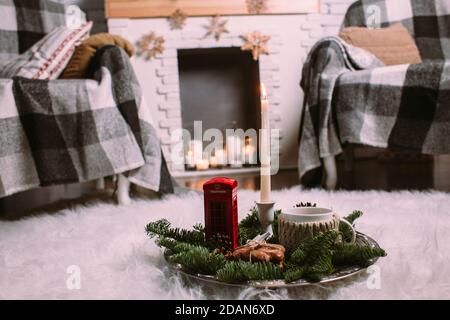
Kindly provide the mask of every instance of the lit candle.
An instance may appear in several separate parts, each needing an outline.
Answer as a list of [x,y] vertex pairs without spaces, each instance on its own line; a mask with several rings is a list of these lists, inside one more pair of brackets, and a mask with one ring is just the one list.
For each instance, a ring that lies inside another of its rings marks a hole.
[[205,159],[202,159],[197,161],[196,167],[198,171],[204,171],[209,169],[209,160]]
[[203,147],[203,142],[200,140],[193,140],[189,142],[188,147],[186,152],[185,161],[186,167],[188,170],[195,169],[196,167],[197,162],[202,159]]
[[257,163],[256,150],[256,149],[251,138],[247,137],[245,141],[245,146],[243,150],[244,154],[245,161],[243,162],[247,165],[254,165]]
[[216,155],[212,155],[210,158],[210,159],[209,163],[211,168],[217,168],[219,166],[219,162],[217,157]]
[[261,118],[260,147],[261,168],[260,173],[260,178],[261,182],[260,187],[260,203],[266,203],[271,201],[270,197],[271,185],[271,178],[270,171],[271,173],[270,152],[270,133],[269,110],[269,103],[265,86],[261,82]]
[[225,165],[226,159],[226,154],[224,149],[218,149],[217,151],[216,149],[215,155],[217,159],[218,165],[221,166]]
[[187,152],[186,157],[186,162],[185,160],[186,167],[187,169],[191,169],[195,168],[195,163],[194,154],[192,150],[190,148]]
[[242,167],[242,149],[243,143],[239,136],[235,135],[229,135],[226,139],[227,146],[227,151],[228,161],[229,165],[233,168],[238,168]]

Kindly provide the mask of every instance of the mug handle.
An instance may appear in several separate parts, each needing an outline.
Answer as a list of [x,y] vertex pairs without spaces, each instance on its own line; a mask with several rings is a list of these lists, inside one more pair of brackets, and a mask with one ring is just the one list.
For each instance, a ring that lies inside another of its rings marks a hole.
[[352,244],[356,242],[356,231],[353,226],[350,222],[343,218],[340,218],[338,215],[339,220],[344,223],[348,225],[351,229],[352,233],[352,239],[350,243]]

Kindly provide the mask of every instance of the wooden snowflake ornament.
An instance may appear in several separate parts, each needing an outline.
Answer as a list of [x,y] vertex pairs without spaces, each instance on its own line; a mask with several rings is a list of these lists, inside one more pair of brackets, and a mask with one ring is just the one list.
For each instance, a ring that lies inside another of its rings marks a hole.
[[168,19],[168,20],[171,30],[182,30],[186,22],[187,16],[181,9],[176,9],[172,14]]
[[210,21],[209,25],[205,26],[205,28],[207,32],[204,37],[205,38],[212,36],[217,40],[215,41],[219,41],[222,35],[226,33],[230,33],[226,26],[228,20],[221,20],[221,18],[218,14],[210,19]]
[[246,51],[251,51],[253,60],[258,61],[261,54],[269,55],[268,42],[271,37],[266,35],[261,34],[259,31],[255,31],[241,36],[244,42],[245,43],[241,46],[241,50]]
[[162,36],[158,36],[153,32],[150,33],[141,37],[141,38],[137,43],[137,56],[143,56],[146,60],[150,60],[154,58],[159,54],[163,53],[165,49],[163,45],[165,40]]
[[248,12],[251,14],[260,14],[266,12],[268,8],[267,7],[267,0],[246,0],[247,8]]

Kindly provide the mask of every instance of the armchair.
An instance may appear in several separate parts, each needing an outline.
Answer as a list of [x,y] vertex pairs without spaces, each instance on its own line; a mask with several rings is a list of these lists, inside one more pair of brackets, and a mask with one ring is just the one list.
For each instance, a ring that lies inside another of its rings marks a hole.
[[[129,202],[128,189],[131,182],[160,193],[169,193],[173,191],[172,183],[147,106],[127,55],[120,47],[108,46],[99,50],[92,65],[94,79],[78,80],[33,80],[17,77],[10,79],[0,79],[0,198],[19,192],[43,186],[73,183],[95,180],[108,176],[119,175],[118,200],[122,205]],[[0,0],[7,19],[0,20],[0,66],[21,54],[52,29],[66,24],[65,6],[48,0]]]
[[[400,0],[360,0],[351,5],[345,16],[343,27],[354,26],[373,27],[373,21],[379,22],[378,27],[386,27],[400,22],[406,27],[415,40],[421,54],[423,62],[419,64],[384,66],[379,66],[371,55],[366,55],[362,59],[360,53],[337,37],[322,39],[312,50],[304,66],[301,86],[305,92],[299,153],[299,165],[301,178],[307,171],[324,165],[325,177],[325,185],[331,189],[335,188],[337,180],[335,156],[342,152],[342,145],[349,144],[364,145],[392,149],[404,149],[426,154],[450,154],[450,6],[446,0],[426,1]],[[373,11],[378,15],[374,20]]]

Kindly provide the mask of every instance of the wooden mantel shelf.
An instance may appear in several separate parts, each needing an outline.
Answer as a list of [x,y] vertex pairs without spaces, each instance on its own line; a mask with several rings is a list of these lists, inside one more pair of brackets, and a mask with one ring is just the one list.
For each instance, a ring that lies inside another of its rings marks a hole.
[[[175,10],[180,9],[185,12],[188,16],[209,16],[218,14],[221,15],[249,15],[246,0],[105,0],[106,18],[143,18],[166,17],[170,16]],[[268,10],[262,14],[295,14],[319,12],[320,8],[319,0],[268,0],[267,3]]]

